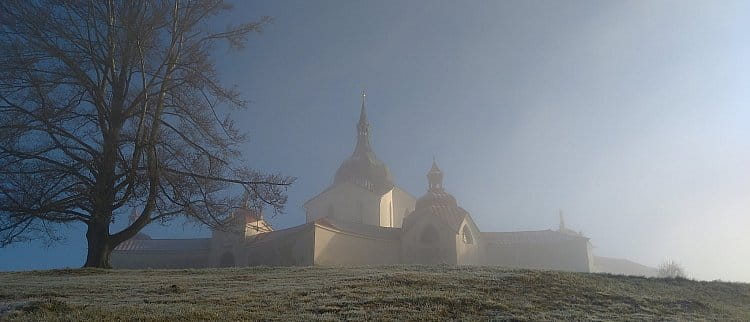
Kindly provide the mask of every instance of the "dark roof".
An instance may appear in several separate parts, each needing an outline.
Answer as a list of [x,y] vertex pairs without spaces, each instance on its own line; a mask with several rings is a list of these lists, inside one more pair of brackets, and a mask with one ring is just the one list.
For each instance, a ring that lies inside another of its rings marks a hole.
[[588,240],[588,238],[578,235],[572,235],[553,230],[543,230],[539,231],[530,231],[508,232],[482,232],[481,235],[487,243],[504,244],[533,243],[557,243],[565,241],[580,240]]
[[346,222],[329,218],[322,218],[315,221],[318,225],[350,233],[379,239],[394,240],[400,240],[400,228],[384,227],[359,223]]
[[113,251],[191,251],[206,250],[210,249],[211,242],[211,238],[198,238],[194,239],[131,239],[124,242],[117,246]]

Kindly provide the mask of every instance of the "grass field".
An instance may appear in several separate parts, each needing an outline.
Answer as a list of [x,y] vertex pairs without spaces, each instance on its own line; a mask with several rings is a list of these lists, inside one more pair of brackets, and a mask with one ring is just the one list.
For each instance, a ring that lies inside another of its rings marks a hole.
[[257,268],[190,270],[61,270],[8,273],[0,273],[0,320],[226,320],[329,320],[352,319],[421,320],[465,319],[470,320],[579,320],[646,319],[692,320],[701,319],[750,321],[750,284],[616,276],[610,275],[471,267],[437,267],[397,266],[368,268]]

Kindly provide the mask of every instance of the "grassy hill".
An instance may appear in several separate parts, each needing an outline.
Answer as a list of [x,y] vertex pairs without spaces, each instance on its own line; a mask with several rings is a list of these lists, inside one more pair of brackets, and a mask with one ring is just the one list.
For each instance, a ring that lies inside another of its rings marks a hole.
[[618,319],[689,319],[750,320],[750,284],[661,279],[593,274],[472,267],[436,267],[398,266],[369,268],[258,268],[191,270],[62,270],[8,273],[0,273],[0,320],[79,320],[83,319],[114,320],[153,319],[157,320],[276,319],[332,320],[343,319],[406,319],[433,320],[456,319],[486,320],[523,319],[543,320]]

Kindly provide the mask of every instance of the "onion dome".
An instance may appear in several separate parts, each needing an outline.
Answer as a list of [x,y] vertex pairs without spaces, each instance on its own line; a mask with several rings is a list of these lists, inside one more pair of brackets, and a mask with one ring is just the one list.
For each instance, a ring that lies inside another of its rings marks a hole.
[[432,167],[427,174],[428,180],[428,191],[416,201],[415,210],[404,219],[403,226],[406,230],[423,216],[435,216],[441,218],[453,231],[458,231],[463,220],[469,214],[464,209],[458,206],[455,197],[445,191],[443,187],[443,173],[438,167],[434,159]]
[[371,147],[369,140],[369,130],[370,126],[366,115],[365,100],[366,94],[363,90],[360,119],[357,125],[357,143],[354,151],[351,157],[344,161],[335,174],[334,184],[348,182],[356,184],[376,193],[384,193],[393,189],[393,179],[390,171],[386,165],[378,159]]
[[434,206],[439,206],[455,208],[458,206],[455,198],[444,190],[443,185],[443,173],[439,168],[434,159],[431,169],[427,172],[428,182],[428,192],[417,200],[415,210],[417,210]]

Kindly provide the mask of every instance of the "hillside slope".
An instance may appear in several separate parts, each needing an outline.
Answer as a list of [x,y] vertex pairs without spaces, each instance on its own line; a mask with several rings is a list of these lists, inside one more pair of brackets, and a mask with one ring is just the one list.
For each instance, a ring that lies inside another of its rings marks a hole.
[[615,258],[600,256],[594,256],[594,268],[595,272],[609,273],[614,274],[653,277],[658,276],[658,269],[640,264],[626,259]]
[[0,320],[98,319],[113,320],[154,319],[162,320],[271,319],[417,319],[421,320],[466,319],[530,319],[539,320],[562,319],[569,320],[592,319],[692,319],[750,320],[750,284],[673,280],[593,274],[503,269],[482,267],[435,267],[400,266],[368,268],[244,268],[240,269],[115,271],[93,270],[59,270],[34,272],[0,273]]

